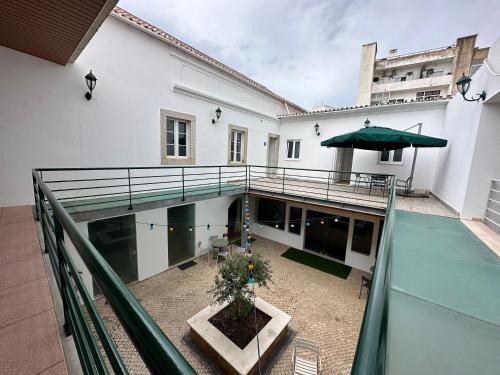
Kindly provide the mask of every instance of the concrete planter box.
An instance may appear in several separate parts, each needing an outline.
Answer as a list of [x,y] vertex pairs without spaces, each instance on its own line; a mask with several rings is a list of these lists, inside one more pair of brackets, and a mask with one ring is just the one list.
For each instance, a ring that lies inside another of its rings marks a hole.
[[[236,374],[241,375],[254,374],[258,374],[258,364],[257,341],[256,337],[243,349],[241,349],[209,322],[209,319],[227,306],[227,303],[221,305],[209,306],[190,318],[187,322],[190,327],[190,333],[193,340],[210,355],[219,366],[228,374]],[[260,347],[261,361],[261,365],[263,366],[287,334],[288,324],[291,319],[289,315],[285,313],[261,299],[256,297],[255,304],[257,308],[271,317],[271,319],[258,334]]]

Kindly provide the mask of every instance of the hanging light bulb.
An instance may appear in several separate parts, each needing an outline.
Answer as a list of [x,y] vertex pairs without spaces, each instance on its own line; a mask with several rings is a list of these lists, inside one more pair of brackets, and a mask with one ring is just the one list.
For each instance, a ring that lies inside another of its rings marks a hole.
[[339,221],[338,217],[335,217],[334,221],[337,222]]
[[228,231],[229,227],[226,223],[225,228],[225,230]]
[[306,226],[309,227],[310,225],[310,223],[308,222],[306,222]]
[[319,222],[323,225],[324,224],[324,220],[322,220]]
[[210,224],[207,224],[207,230],[210,230]]
[[279,227],[279,225],[277,224],[275,224],[275,228],[278,229]]
[[154,224],[150,224],[150,230],[153,230]]
[[190,225],[188,229],[191,233],[193,231],[193,227],[191,226]]
[[296,226],[293,224],[291,224],[290,227],[293,228]]
[[173,226],[169,226],[169,230],[171,233],[174,229],[174,227]]

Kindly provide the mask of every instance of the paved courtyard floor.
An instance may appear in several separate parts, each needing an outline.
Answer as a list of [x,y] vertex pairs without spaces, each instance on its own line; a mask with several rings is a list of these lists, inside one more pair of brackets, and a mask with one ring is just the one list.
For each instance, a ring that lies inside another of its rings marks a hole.
[[[292,316],[289,334],[283,345],[263,370],[267,374],[291,374],[291,360],[294,337],[302,337],[316,341],[321,345],[322,374],[349,374],[351,368],[366,300],[366,288],[358,300],[362,271],[353,269],[346,280],[337,277],[294,262],[280,256],[289,247],[266,239],[259,239],[252,244],[252,249],[261,253],[270,260],[274,282],[269,289],[257,289],[255,294]],[[221,373],[207,356],[191,341],[186,320],[212,302],[207,291],[211,286],[218,267],[212,262],[208,263],[206,255],[195,260],[198,264],[183,271],[174,268],[141,282],[129,286],[133,293],[199,374],[217,374]],[[103,299],[98,299],[97,305],[127,365],[133,374],[144,374],[148,372],[114,315]]]

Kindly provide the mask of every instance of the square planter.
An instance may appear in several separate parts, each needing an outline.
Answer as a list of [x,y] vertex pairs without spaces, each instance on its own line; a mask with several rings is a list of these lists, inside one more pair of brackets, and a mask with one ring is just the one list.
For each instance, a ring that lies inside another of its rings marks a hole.
[[[227,302],[220,305],[208,306],[192,317],[187,322],[190,327],[190,333],[193,340],[212,357],[215,362],[228,374],[251,375],[258,373],[258,364],[257,337],[254,337],[244,349],[241,349],[214,326],[209,321],[209,319],[227,306]],[[285,338],[291,317],[287,314],[261,299],[257,297],[255,301],[256,308],[260,310],[271,317],[271,319],[258,334],[261,360],[261,366],[263,366],[278,346],[281,341]]]

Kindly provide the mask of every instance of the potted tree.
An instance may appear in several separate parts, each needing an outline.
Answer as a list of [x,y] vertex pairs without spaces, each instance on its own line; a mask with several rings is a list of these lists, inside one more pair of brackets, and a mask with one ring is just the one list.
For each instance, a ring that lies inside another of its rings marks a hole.
[[272,281],[272,274],[269,262],[256,252],[251,255],[236,254],[229,257],[221,264],[215,277],[213,287],[208,291],[213,297],[213,303],[192,317],[187,321],[192,339],[204,350],[209,354],[218,365],[224,369],[225,373],[246,375],[258,373],[258,364],[266,361],[286,335],[290,316],[263,300],[255,296],[254,289],[255,285],[268,288]]

